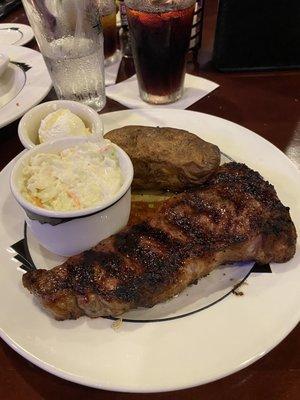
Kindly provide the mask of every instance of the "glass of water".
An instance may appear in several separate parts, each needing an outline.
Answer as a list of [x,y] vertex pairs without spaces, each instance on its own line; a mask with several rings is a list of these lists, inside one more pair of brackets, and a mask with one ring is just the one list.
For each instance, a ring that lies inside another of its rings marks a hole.
[[86,104],[98,111],[104,107],[106,100],[105,91],[103,34],[100,22],[99,8],[95,0],[22,0],[26,13],[47,66],[58,98],[78,101]]

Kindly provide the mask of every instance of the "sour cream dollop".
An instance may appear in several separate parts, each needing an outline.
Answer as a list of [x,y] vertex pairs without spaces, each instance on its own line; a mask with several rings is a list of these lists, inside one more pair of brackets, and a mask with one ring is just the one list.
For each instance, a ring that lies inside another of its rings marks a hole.
[[82,120],[77,115],[73,113],[68,109],[59,109],[53,112],[52,112],[42,119],[38,133],[40,143],[48,142],[54,140],[62,138],[69,136],[86,136],[91,134],[91,131],[87,128]]
[[124,181],[118,158],[117,152],[112,143],[108,140],[104,140],[100,143],[86,142],[73,147],[68,148],[56,154],[50,153],[39,153],[31,157],[28,163],[24,168],[19,184],[23,195],[27,200],[35,205],[46,209],[58,211],[68,211],[82,209],[100,205],[105,202],[110,200],[120,189]]

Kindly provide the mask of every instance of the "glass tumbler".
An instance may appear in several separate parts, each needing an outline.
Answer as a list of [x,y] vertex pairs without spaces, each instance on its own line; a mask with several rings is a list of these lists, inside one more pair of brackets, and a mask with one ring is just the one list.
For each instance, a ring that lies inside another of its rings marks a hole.
[[117,39],[118,31],[117,33],[116,14],[116,4],[115,0],[97,0],[100,12],[100,16],[101,24],[103,29],[104,41],[104,47],[105,65],[110,65],[118,60],[117,45]]
[[140,97],[146,102],[156,104],[165,104],[174,102],[181,98],[183,93],[186,59],[190,40],[195,4],[195,0],[125,0],[130,31],[132,49],[139,87]]
[[106,101],[105,92],[103,37],[98,5],[94,0],[22,0],[26,13],[53,82],[54,88],[59,99],[65,99],[78,101],[90,106],[99,112],[104,106]]

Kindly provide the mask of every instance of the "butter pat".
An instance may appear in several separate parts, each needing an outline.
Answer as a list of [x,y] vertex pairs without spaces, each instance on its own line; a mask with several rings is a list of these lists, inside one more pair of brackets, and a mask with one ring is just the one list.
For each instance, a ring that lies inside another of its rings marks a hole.
[[51,141],[69,136],[86,136],[91,134],[91,131],[87,128],[82,120],[76,115],[67,109],[59,109],[51,113],[46,116],[42,121],[38,132],[39,138],[40,143],[48,142]]

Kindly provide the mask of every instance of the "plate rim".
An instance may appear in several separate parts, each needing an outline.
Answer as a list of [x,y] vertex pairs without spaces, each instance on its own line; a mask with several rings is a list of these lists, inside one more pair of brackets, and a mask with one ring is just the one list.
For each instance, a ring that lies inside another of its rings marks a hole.
[[35,36],[33,31],[30,25],[25,24],[21,23],[17,23],[11,22],[13,23],[0,23],[0,28],[5,25],[8,27],[6,28],[13,27],[19,28],[19,29],[23,35],[17,42],[10,44],[6,44],[9,45],[23,46],[31,41],[34,37]]
[[[242,364],[237,365],[237,367],[212,378],[208,377],[205,381],[199,379],[198,383],[193,384],[167,386],[162,389],[160,385],[152,390],[147,389],[143,390],[140,388],[135,389],[129,386],[115,386],[98,383],[95,383],[93,379],[83,379],[82,377],[70,372],[67,373],[51,364],[41,360],[25,349],[19,346],[0,328],[0,335],[4,341],[14,349],[19,354],[39,367],[54,375],[72,382],[91,387],[119,392],[142,393],[154,393],[172,391],[189,388],[205,384],[211,382],[216,381],[241,370],[258,360],[278,345],[298,324],[300,315],[300,309],[298,315],[294,314],[294,319],[290,319],[290,323],[287,329],[282,330],[277,334],[277,338],[270,346],[260,353],[250,358]],[[236,123],[226,119],[212,115],[188,110],[181,110],[189,113],[202,114],[206,116],[216,118],[223,121],[228,122],[248,131],[252,135],[256,135],[261,140],[272,146],[281,156],[283,155],[285,159],[299,175],[299,169],[283,152],[270,142],[251,130]],[[133,109],[131,110],[125,110],[102,114],[100,116],[111,116],[112,114],[125,112],[129,113],[136,112],[145,114],[146,109]],[[14,159],[10,161],[0,173],[1,174],[12,166],[16,158],[21,155],[17,155]],[[151,114],[161,110],[148,109]],[[167,110],[173,113],[179,110],[169,109]]]
[[[271,142],[259,134],[246,127],[235,122],[231,120],[217,116],[212,114],[190,110],[185,109],[181,110],[169,108],[159,108],[159,105],[157,109],[151,108],[146,108],[140,109],[138,108],[121,110],[103,113],[104,114],[98,114],[102,117],[107,118],[108,115],[121,113],[126,113],[130,114],[132,112],[147,114],[150,113],[155,113],[158,111],[167,112],[165,113],[174,112],[184,112],[191,113],[197,115],[201,114],[207,118],[211,118],[215,119],[219,121],[224,121],[233,125],[240,129],[240,128],[247,132],[248,135],[253,136],[262,141],[266,144],[271,145],[273,149],[287,160],[292,167],[296,168],[297,171],[300,172],[300,167],[295,163],[281,150]],[[104,123],[104,130],[103,137],[107,133]],[[226,153],[226,156],[232,157],[231,156]]]
[[[32,87],[32,83],[34,82],[34,76],[29,78],[26,74],[26,79],[25,84],[22,89],[18,94],[18,95],[5,105],[1,107],[0,112],[0,129],[1,129],[23,116],[28,110],[41,102],[47,95],[50,91],[52,87],[52,81],[48,72],[46,65],[44,64],[43,80],[42,84]],[[0,45],[0,50],[6,48],[9,52],[10,48],[15,53],[15,57],[19,60],[21,56],[22,57],[20,53],[27,52],[35,54],[35,56],[39,55],[40,61],[44,63],[41,53],[35,50],[25,47],[13,45]],[[27,94],[28,102],[23,102],[19,109],[13,105],[25,98]],[[9,117],[5,118],[5,114],[10,108],[14,108],[15,113]],[[34,61],[32,68],[36,68],[38,64]],[[32,64],[32,59],[27,61]],[[34,101],[29,101],[31,97]]]

